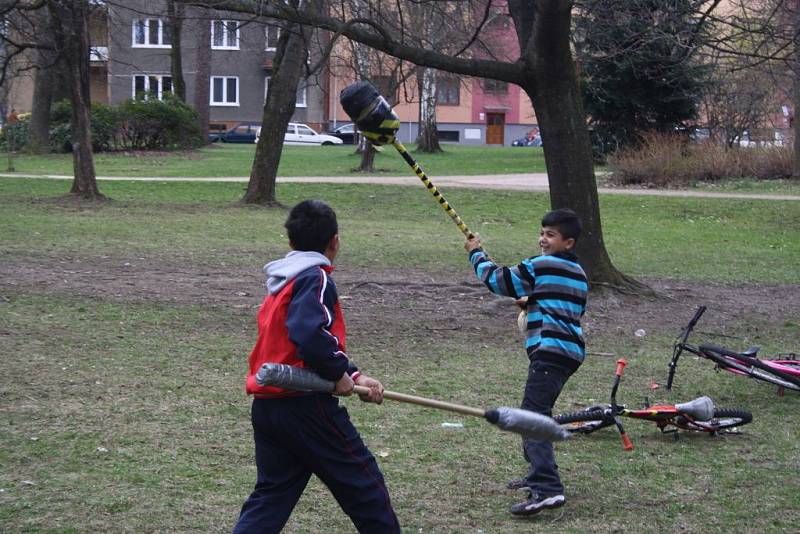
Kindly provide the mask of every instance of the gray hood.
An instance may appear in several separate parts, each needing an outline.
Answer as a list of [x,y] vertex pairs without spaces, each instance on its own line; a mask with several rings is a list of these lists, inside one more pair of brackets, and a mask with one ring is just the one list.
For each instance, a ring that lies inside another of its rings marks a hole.
[[269,294],[274,294],[278,292],[291,280],[304,270],[314,266],[327,266],[332,265],[327,257],[320,253],[312,251],[291,251],[284,258],[267,263],[263,269],[267,276],[266,287]]

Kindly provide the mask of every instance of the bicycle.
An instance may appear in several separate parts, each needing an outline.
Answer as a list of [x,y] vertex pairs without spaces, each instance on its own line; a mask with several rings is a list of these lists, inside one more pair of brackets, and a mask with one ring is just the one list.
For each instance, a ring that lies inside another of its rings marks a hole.
[[800,360],[796,360],[796,355],[792,354],[783,359],[758,359],[759,347],[755,346],[749,348],[743,352],[737,352],[724,347],[711,344],[692,345],[687,342],[690,334],[703,314],[706,310],[706,306],[699,306],[688,324],[677,337],[673,347],[673,355],[669,365],[669,370],[666,388],[671,390],[679,358],[683,352],[687,351],[700,357],[713,361],[717,368],[739,375],[743,375],[778,386],[778,394],[782,395],[785,389],[800,392]]
[[628,409],[623,405],[617,404],[616,395],[627,360],[618,359],[609,404],[604,406],[594,406],[582,411],[553,416],[554,420],[565,427],[569,432],[588,434],[600,429],[615,425],[620,433],[624,450],[633,450],[633,445],[625,431],[620,418],[625,417],[655,422],[663,434],[673,433],[677,439],[679,429],[714,434],[752,422],[752,414],[747,410],[715,407],[713,402],[709,397],[703,396],[686,403],[671,405],[650,405],[647,400],[643,409],[636,410]]

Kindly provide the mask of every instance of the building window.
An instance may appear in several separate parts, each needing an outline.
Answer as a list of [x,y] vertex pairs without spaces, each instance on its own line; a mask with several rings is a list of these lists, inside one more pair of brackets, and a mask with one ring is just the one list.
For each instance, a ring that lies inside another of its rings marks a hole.
[[457,130],[437,130],[437,134],[440,141],[445,142],[459,142],[460,138],[460,132]]
[[212,49],[226,49],[239,50],[239,25],[237,21],[221,20],[215,20],[211,22],[211,45]]
[[439,105],[452,105],[456,106],[460,105],[460,83],[459,79],[450,77],[441,77],[437,79],[436,94],[436,103]]
[[239,81],[238,77],[211,76],[211,100],[210,104],[213,106],[239,106],[239,101],[238,93]]
[[266,42],[265,51],[276,51],[277,45],[280,35],[281,29],[279,25],[275,24],[267,24],[265,27]]
[[[301,80],[298,85],[296,96],[296,101],[295,103],[296,107],[307,107],[307,80]],[[265,76],[265,86],[264,97],[265,103],[267,98],[269,90],[269,86],[271,81],[271,76]]]
[[504,81],[494,80],[488,79],[484,79],[483,84],[483,89],[486,94],[490,94],[501,95],[508,94],[508,83]]
[[173,89],[172,84],[172,77],[167,75],[143,75],[133,75],[133,97],[143,99],[155,98],[162,101],[166,93],[171,93]]
[[133,47],[150,47],[167,48],[171,47],[171,35],[169,31],[169,26],[162,19],[137,19],[133,21]]

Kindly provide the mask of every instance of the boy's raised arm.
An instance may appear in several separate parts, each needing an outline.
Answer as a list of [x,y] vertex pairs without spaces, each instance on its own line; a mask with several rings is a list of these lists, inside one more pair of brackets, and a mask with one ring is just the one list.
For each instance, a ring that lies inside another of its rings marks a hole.
[[512,268],[496,265],[486,254],[481,247],[479,235],[467,240],[464,245],[469,254],[469,259],[478,278],[486,285],[489,290],[498,295],[512,297],[518,299],[532,294],[535,278],[533,265],[526,260]]

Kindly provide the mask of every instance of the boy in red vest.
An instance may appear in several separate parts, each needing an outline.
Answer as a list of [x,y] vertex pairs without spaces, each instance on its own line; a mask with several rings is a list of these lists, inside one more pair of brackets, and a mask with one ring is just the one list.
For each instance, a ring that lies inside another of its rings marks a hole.
[[[352,423],[346,410],[333,395],[351,395],[355,384],[370,387],[370,393],[360,398],[367,402],[382,403],[383,387],[380,382],[359,372],[345,354],[345,325],[335,286],[330,276],[340,245],[336,215],[331,207],[319,200],[306,200],[293,207],[285,224],[292,252],[282,259],[268,263],[265,267],[268,294],[258,312],[258,338],[249,360],[249,372],[246,383],[247,393],[254,396],[251,415],[254,432],[257,478],[255,488],[243,506],[234,533],[280,533],[313,473],[326,485],[361,533],[392,533],[400,530],[381,471]],[[272,386],[260,386],[254,377],[262,364],[269,362],[308,368],[336,384],[333,394],[291,391]]]

